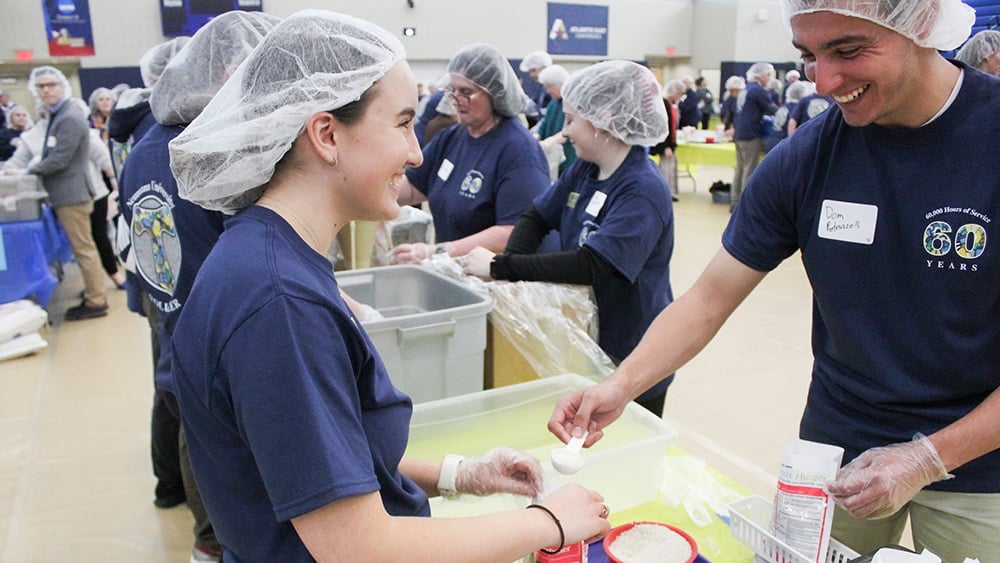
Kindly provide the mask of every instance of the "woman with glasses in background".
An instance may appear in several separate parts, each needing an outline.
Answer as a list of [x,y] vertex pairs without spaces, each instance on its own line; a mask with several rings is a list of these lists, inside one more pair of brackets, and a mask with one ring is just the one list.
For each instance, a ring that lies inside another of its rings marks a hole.
[[[487,44],[474,44],[461,48],[449,62],[450,85],[445,89],[444,103],[452,104],[459,123],[439,133],[423,149],[423,164],[407,170],[406,177],[400,184],[399,204],[411,204],[429,201],[435,229],[437,244],[417,243],[400,245],[392,250],[392,257],[396,263],[416,263],[438,252],[460,257],[479,245],[498,253],[503,250],[518,218],[530,207],[532,200],[549,186],[548,165],[540,146],[518,117],[524,107],[525,96],[514,70],[500,51]],[[553,238],[547,242],[547,250],[557,249],[557,241]]]

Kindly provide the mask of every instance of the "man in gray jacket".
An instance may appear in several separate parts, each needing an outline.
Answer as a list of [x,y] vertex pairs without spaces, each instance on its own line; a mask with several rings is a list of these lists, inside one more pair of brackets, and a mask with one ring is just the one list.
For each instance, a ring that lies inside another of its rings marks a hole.
[[50,65],[33,68],[29,78],[29,88],[47,108],[50,114],[41,160],[28,169],[28,173],[40,176],[49,199],[59,221],[64,229],[82,273],[85,286],[84,298],[81,304],[67,310],[64,315],[65,320],[79,320],[107,316],[106,277],[91,233],[90,218],[93,207],[93,189],[88,171],[88,124],[84,111],[76,104],[70,101],[71,90],[68,81],[62,72]]

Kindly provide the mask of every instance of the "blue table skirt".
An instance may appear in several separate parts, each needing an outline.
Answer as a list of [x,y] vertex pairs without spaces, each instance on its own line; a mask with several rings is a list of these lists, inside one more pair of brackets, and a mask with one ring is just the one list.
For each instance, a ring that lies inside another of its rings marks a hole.
[[47,306],[59,282],[58,278],[53,272],[53,267],[58,267],[72,258],[72,249],[50,206],[44,204],[41,218],[37,220],[5,223],[0,224],[0,304],[32,297],[43,307]]

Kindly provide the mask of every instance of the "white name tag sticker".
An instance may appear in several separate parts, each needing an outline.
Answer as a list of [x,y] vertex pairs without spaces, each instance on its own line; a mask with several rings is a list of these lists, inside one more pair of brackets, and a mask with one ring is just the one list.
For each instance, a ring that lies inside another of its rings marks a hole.
[[869,245],[873,243],[877,220],[878,206],[831,200],[824,200],[821,207],[817,233],[820,238]]
[[437,173],[438,177],[443,181],[447,181],[451,174],[454,168],[454,164],[449,161],[448,159],[444,159]]
[[585,213],[595,217],[599,214],[607,198],[606,194],[600,191],[596,191],[590,199],[585,211]]
[[57,144],[57,140],[55,136],[49,136],[46,141],[46,144],[48,148],[55,148]]

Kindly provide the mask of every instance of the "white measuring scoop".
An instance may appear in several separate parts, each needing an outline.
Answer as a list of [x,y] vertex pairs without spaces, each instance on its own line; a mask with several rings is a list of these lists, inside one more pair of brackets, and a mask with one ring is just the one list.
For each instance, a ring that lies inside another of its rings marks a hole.
[[582,469],[585,463],[583,457],[579,452],[589,433],[585,432],[581,437],[573,437],[566,446],[552,450],[550,454],[550,461],[554,469],[558,472],[564,475],[570,475],[576,473]]

